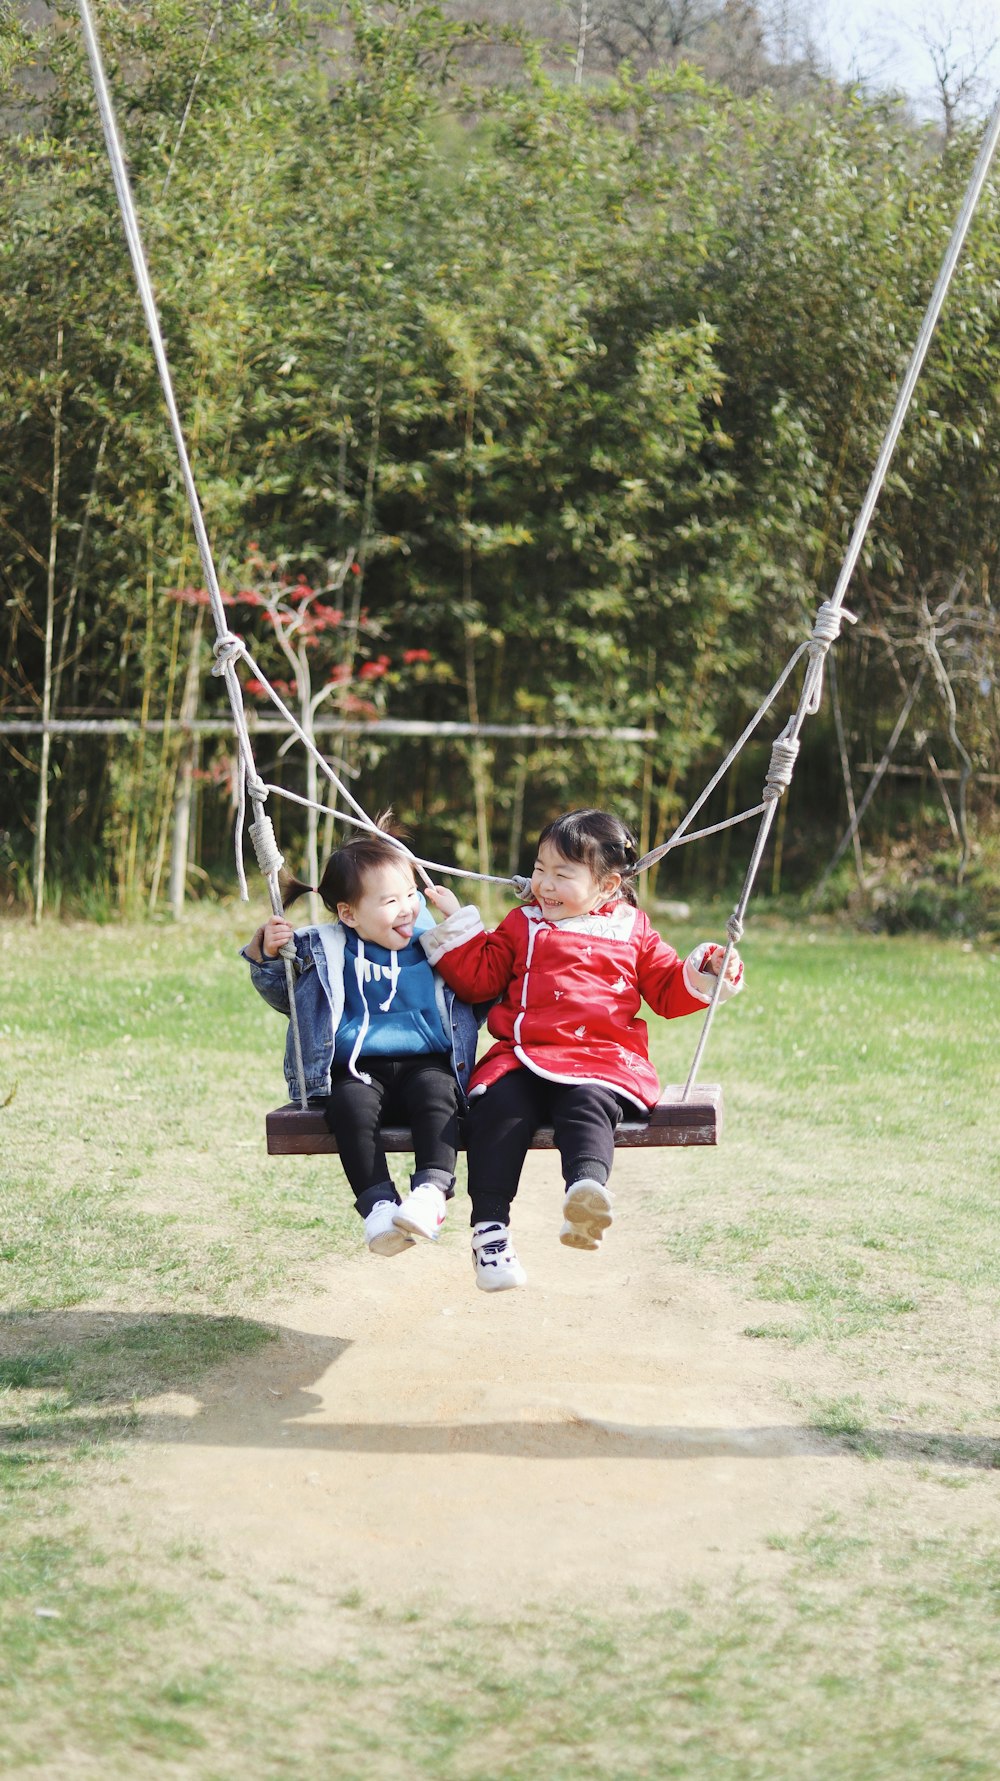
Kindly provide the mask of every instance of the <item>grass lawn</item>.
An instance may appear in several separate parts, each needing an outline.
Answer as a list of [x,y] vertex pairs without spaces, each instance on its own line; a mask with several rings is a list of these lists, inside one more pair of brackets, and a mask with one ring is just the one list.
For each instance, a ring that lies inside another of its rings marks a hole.
[[[997,1366],[1000,959],[995,952],[924,938],[869,938],[821,924],[752,923],[746,943],[748,993],[717,1019],[703,1075],[726,1085],[726,1130],[719,1151],[680,1158],[660,1237],[663,1266],[721,1282],[754,1310],[743,1336],[774,1355],[792,1420],[812,1427],[868,1472],[869,1488],[847,1506],[832,1500],[803,1536],[773,1540],[781,1565],[769,1575],[680,1584],[671,1600],[535,1609],[486,1624],[441,1604],[416,1610],[355,1595],[305,1601],[301,1587],[262,1586],[196,1543],[151,1527],[139,1557],[112,1515],[95,1528],[87,1493],[124,1475],[143,1399],[194,1391],[212,1369],[272,1342],[281,1296],[304,1291],[333,1252],[357,1248],[356,1219],[319,1172],[263,1156],[263,1110],[281,1098],[281,1022],[252,995],[235,951],[257,919],[238,909],[195,911],[184,927],[0,926],[0,1773],[49,1777],[443,1777],[457,1781],[569,1781],[570,1777],[802,1778],[993,1777],[1000,1771],[1000,1377]],[[652,1026],[661,1076],[682,1076],[696,1031]],[[900,1477],[920,1479],[941,1508],[919,1519],[896,1501]],[[718,911],[709,926],[664,929],[680,950],[721,927]]]

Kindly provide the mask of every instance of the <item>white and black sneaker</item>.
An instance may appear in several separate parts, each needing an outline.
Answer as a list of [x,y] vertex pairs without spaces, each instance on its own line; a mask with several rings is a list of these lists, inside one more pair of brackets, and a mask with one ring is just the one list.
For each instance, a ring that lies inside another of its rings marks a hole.
[[485,1291],[499,1291],[526,1285],[527,1276],[517,1257],[509,1235],[509,1227],[499,1223],[482,1222],[474,1226],[472,1236],[472,1257],[477,1287]]
[[598,1247],[604,1232],[613,1221],[611,1196],[607,1188],[595,1180],[583,1178],[575,1182],[567,1189],[564,1200],[564,1220],[560,1233],[560,1242],[572,1248],[592,1250]]

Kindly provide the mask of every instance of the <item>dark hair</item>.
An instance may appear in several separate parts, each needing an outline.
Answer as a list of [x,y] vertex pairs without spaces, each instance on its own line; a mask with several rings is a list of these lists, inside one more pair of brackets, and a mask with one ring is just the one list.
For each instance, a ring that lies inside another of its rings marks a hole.
[[607,812],[595,809],[581,809],[564,814],[547,825],[540,834],[538,846],[549,841],[565,859],[586,865],[599,883],[615,872],[622,873],[623,881],[619,895],[633,906],[636,902],[633,874],[637,858],[637,845],[630,831],[618,818]]
[[[336,915],[339,903],[354,905],[363,893],[366,879],[372,872],[387,864],[400,865],[413,872],[409,855],[387,832],[383,835],[366,832],[348,841],[332,853],[326,863],[318,884],[315,888],[326,908]],[[280,886],[285,908],[314,888],[293,876],[282,875]],[[377,819],[380,829],[389,819],[389,813]]]

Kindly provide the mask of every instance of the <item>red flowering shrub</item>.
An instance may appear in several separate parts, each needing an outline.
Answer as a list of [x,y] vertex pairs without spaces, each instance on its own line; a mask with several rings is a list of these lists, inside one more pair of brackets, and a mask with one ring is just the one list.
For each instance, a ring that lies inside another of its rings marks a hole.
[[[169,597],[181,603],[197,607],[209,607],[211,597],[208,589],[200,587],[187,587],[182,589],[168,589],[167,593]],[[235,597],[224,590],[220,590],[221,599],[224,606],[231,606],[236,603]]]
[[[256,540],[247,546],[247,569],[259,585],[244,586],[234,593],[222,591],[223,605],[243,607],[257,637],[250,645],[252,656],[262,657],[264,669],[271,676],[270,688],[259,675],[245,681],[245,693],[256,700],[268,699],[271,689],[286,702],[300,695],[314,713],[323,698],[336,688],[336,706],[344,715],[375,720],[381,712],[369,699],[360,698],[349,689],[359,683],[373,684],[385,679],[391,668],[391,657],[386,653],[369,660],[350,659],[332,663],[324,674],[323,657],[328,661],[332,649],[322,640],[344,624],[344,610],[322,598],[323,594],[339,590],[347,574],[361,575],[361,565],[356,561],[341,566],[327,588],[314,588],[302,572],[294,581],[264,557]],[[170,597],[193,607],[205,607],[211,602],[207,588],[188,587],[170,590]],[[274,643],[290,667],[298,664],[299,674],[289,680],[272,677],[271,670]],[[430,664],[434,658],[428,648],[414,647],[402,650],[401,661],[404,668]],[[367,609],[357,615],[351,646],[370,629]],[[254,615],[261,613],[268,622],[262,635]]]

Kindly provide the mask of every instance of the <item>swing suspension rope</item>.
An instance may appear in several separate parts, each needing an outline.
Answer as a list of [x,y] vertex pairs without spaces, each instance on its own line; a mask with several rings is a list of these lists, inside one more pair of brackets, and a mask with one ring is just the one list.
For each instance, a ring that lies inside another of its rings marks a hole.
[[[430,886],[429,871],[513,887],[519,897],[527,896],[531,882],[523,876],[500,877],[424,860],[395,838],[380,831],[274,689],[242,639],[230,629],[174,393],[168,360],[89,0],[77,0],[99,112],[130,255],[165,400],[216,630],[212,674],[223,679],[230,703],[240,760],[235,841],[237,870],[242,899],[248,899],[243,857],[243,832],[247,827],[275,916],[284,914],[278,876],[284,863],[265,804],[271,793],[393,842]],[[842,619],[857,622],[843,605],[898,439],[1000,137],[1000,102],[998,98],[980,149],[832,595],[819,605],[810,637],[800,643],[727,756],[666,841],[643,856],[632,869],[633,876],[649,868],[673,849],[757,817],[761,818],[740,896],[728,922],[725,952],[681,1098],[689,1100],[703,1056],[734,947],[742,939],[746,911],[780,799],[791,782],[805,719],[821,709],[825,657],[840,633]],[[237,666],[240,661],[263,688],[289,728],[349,809],[332,808],[264,781],[257,771]],[[807,660],[798,706],[774,742],[760,802],[747,810],[697,831],[690,826],[777,698],[803,657]],[[294,947],[290,941],[283,952],[301,1107],[307,1107],[303,1061],[295,1008],[293,971]],[[253,808],[253,821],[246,825],[247,797]]]

